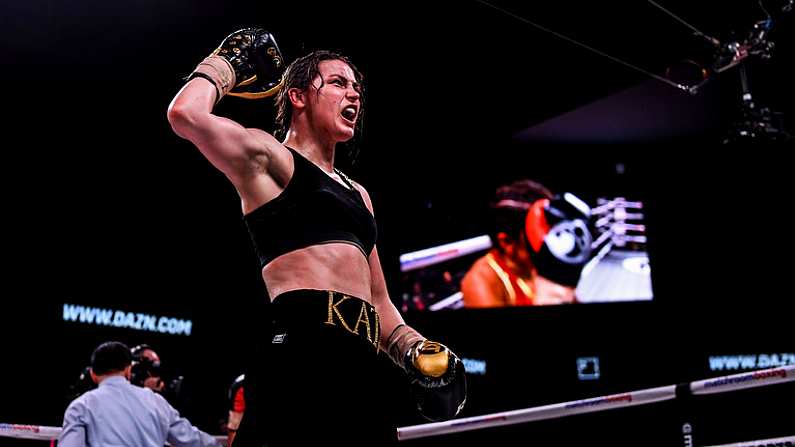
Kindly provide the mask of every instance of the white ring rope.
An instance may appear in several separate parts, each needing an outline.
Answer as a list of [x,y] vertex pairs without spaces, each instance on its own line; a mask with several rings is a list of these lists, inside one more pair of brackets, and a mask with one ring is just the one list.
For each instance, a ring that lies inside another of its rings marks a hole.
[[[556,418],[665,401],[677,398],[677,384],[629,392],[542,406],[432,423],[397,428],[398,440],[404,440],[438,435]],[[685,385],[691,394],[698,395],[712,394],[795,381],[795,364],[773,368],[691,382]],[[60,427],[0,423],[0,437],[7,437],[48,441],[57,438],[61,431]],[[766,441],[750,441],[719,447],[752,446],[765,445]],[[787,442],[795,440],[795,437],[780,438]],[[225,441],[226,436],[216,436],[220,441]]]
[[47,441],[55,439],[59,436],[62,429],[61,427],[53,427],[32,425],[20,424],[12,424],[0,423],[0,437],[9,437],[21,439],[43,440]]
[[[585,413],[657,402],[676,398],[676,385],[647,389],[627,393],[511,411],[398,428],[398,439],[403,440],[479,429],[568,416]],[[770,385],[780,383],[795,381],[795,365],[780,367],[708,379],[689,383],[687,387],[692,394],[709,394]]]
[[471,417],[446,421],[398,428],[398,440],[404,440],[500,426],[517,424],[526,422],[558,418],[571,415],[594,412],[674,399],[676,386],[670,386],[655,388],[628,393],[605,396],[583,400],[560,403],[524,409]]
[[727,444],[708,446],[711,447],[774,447],[772,446],[788,447],[795,446],[795,436],[788,436],[784,437],[749,441]]
[[703,380],[690,383],[691,392],[696,395],[712,394],[741,389],[750,388],[778,383],[789,382],[795,380],[795,365],[788,365],[781,367],[768,369]]
[[[56,440],[62,431],[62,427],[43,426],[22,424],[12,424],[0,423],[0,437],[7,437],[21,439],[48,441]],[[216,435],[212,437],[219,441],[222,445],[226,445],[227,439],[226,435]]]

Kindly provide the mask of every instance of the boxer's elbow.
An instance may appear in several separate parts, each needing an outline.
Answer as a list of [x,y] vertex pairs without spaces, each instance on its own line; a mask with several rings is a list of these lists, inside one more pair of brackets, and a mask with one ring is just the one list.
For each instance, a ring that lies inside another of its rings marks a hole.
[[195,110],[190,105],[176,97],[169,105],[167,111],[167,119],[173,131],[181,137],[189,139],[192,129],[196,128],[200,120],[199,113]]

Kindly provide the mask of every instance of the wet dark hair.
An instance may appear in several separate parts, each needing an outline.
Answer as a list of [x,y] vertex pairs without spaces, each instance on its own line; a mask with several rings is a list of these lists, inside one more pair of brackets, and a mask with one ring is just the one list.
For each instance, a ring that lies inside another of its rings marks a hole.
[[91,356],[91,368],[96,375],[104,375],[113,372],[123,371],[126,367],[131,365],[132,358],[129,347],[120,342],[110,341],[101,344],[95,349]]
[[492,215],[492,226],[489,233],[494,247],[501,251],[501,247],[498,242],[497,234],[503,232],[516,241],[520,240],[524,228],[527,211],[531,204],[540,199],[549,199],[553,196],[552,192],[540,183],[526,179],[522,179],[507,185],[501,186],[497,189],[493,200],[490,204]]
[[[293,109],[288,93],[289,89],[294,88],[305,90],[311,86],[312,81],[319,73],[319,63],[327,60],[339,60],[347,64],[353,71],[357,81],[362,87],[360,94],[360,104],[357,122],[355,127],[357,136],[361,134],[363,126],[364,98],[363,89],[363,76],[356,66],[347,57],[335,52],[324,50],[317,50],[297,59],[288,66],[283,76],[283,85],[275,100],[277,112],[275,120],[276,128],[274,135],[280,139],[284,138],[291,124]],[[359,152],[350,144],[349,150],[352,161]],[[320,89],[325,85],[322,77]]]

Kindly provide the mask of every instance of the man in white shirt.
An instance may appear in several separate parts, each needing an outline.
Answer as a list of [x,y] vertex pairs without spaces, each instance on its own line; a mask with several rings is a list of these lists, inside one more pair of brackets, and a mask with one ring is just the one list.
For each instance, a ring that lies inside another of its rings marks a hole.
[[160,395],[147,388],[136,387],[129,382],[131,372],[131,356],[129,347],[119,342],[105,342],[96,348],[91,357],[91,376],[99,388],[85,393],[71,402],[64,415],[63,429],[58,441],[59,447],[110,446],[162,447],[167,443],[176,447],[200,447],[221,445],[215,438],[199,430],[183,417]]

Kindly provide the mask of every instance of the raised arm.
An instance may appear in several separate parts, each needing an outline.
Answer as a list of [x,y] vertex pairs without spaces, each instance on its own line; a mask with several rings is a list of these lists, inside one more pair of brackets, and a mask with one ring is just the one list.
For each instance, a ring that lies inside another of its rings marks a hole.
[[198,65],[190,77],[190,81],[182,88],[169,105],[167,116],[174,132],[195,144],[214,166],[223,172],[237,185],[249,174],[260,171],[268,161],[273,151],[280,143],[268,133],[257,129],[247,129],[234,121],[212,114],[213,107],[224,95],[228,94],[250,98],[260,98],[274,94],[278,90],[283,68],[282,59],[271,35],[260,29],[243,29],[228,36],[217,50]]
[[168,111],[168,120],[176,134],[192,142],[214,166],[223,172],[236,184],[259,163],[267,162],[270,156],[272,146],[279,143],[267,133],[253,129],[247,129],[233,120],[212,114],[215,92],[215,87],[204,78],[194,78],[183,87],[170,104]]

